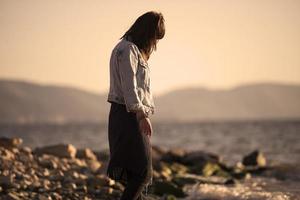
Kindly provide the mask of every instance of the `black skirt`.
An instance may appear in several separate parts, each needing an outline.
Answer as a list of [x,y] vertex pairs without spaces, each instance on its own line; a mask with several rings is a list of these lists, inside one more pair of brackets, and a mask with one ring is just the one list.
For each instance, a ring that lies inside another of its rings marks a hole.
[[136,118],[136,113],[131,112],[127,112],[126,108],[124,104],[119,104],[114,102],[110,102],[111,106],[109,114],[108,131],[108,136],[110,153],[110,157],[107,169],[107,175],[114,180],[122,182],[127,183],[127,171],[130,170],[131,172],[141,176],[149,175],[150,173],[151,178],[147,185],[152,184],[152,172],[153,174],[151,151],[151,144],[150,140],[147,135],[143,134],[139,131],[139,127],[138,122]]

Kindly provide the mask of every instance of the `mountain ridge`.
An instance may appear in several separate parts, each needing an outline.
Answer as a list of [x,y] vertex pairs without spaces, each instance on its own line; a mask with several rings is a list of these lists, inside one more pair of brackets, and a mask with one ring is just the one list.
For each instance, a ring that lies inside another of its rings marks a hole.
[[[226,120],[242,120],[285,119],[300,119],[300,85],[294,84],[286,84],[272,82],[266,83],[247,84],[228,89],[222,89],[212,90],[201,87],[191,87],[170,91],[154,97],[156,109],[154,115],[150,117],[155,121],[203,121]],[[0,79],[0,91],[1,101],[0,103],[1,123],[24,123],[47,122],[63,123],[70,122],[108,122],[109,104],[106,100],[106,93],[96,93],[70,86],[62,86],[51,84],[37,84],[31,81],[4,79]]]

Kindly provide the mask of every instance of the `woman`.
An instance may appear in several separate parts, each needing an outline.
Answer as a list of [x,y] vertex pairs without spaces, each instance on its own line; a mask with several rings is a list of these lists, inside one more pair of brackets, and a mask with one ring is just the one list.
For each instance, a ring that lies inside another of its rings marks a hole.
[[150,69],[147,62],[151,54],[156,48],[158,40],[163,38],[165,33],[165,28],[163,15],[158,12],[151,11],[140,16],[124,35],[120,39],[118,43],[114,48],[111,54],[110,63],[110,87],[107,101],[111,103],[108,127],[108,134],[110,153],[110,158],[107,170],[107,175],[111,178],[126,184],[125,189],[120,200],[130,200],[143,199],[143,189],[147,193],[147,188],[152,182],[152,169],[151,146],[150,138],[153,131],[149,116],[154,113],[154,104],[150,84]]

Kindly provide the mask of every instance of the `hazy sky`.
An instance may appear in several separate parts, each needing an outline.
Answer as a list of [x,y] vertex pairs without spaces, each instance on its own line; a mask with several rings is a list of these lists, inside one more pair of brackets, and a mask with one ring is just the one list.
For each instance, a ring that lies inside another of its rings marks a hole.
[[111,51],[123,33],[128,29],[138,16],[150,10],[161,11],[165,17],[166,29],[165,39],[159,41],[157,51],[153,53],[148,62],[151,69],[151,81],[154,94],[158,94],[178,87],[195,86],[214,88],[227,88],[246,83],[269,81],[275,81],[291,83],[300,83],[300,0],[187,0],[183,1],[169,0],[139,0],[133,1],[93,0],[0,0],[0,77],[31,80],[40,83],[74,86],[96,92],[107,92],[109,85],[109,59]]

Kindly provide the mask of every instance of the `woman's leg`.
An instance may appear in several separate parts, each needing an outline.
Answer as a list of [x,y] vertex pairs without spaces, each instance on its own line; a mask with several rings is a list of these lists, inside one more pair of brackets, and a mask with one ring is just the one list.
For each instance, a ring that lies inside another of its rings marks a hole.
[[143,197],[142,192],[147,182],[149,182],[150,178],[151,178],[149,174],[148,172],[144,177],[143,177],[129,171],[127,173],[128,181],[126,185],[125,189],[120,200],[143,200],[142,195]]

